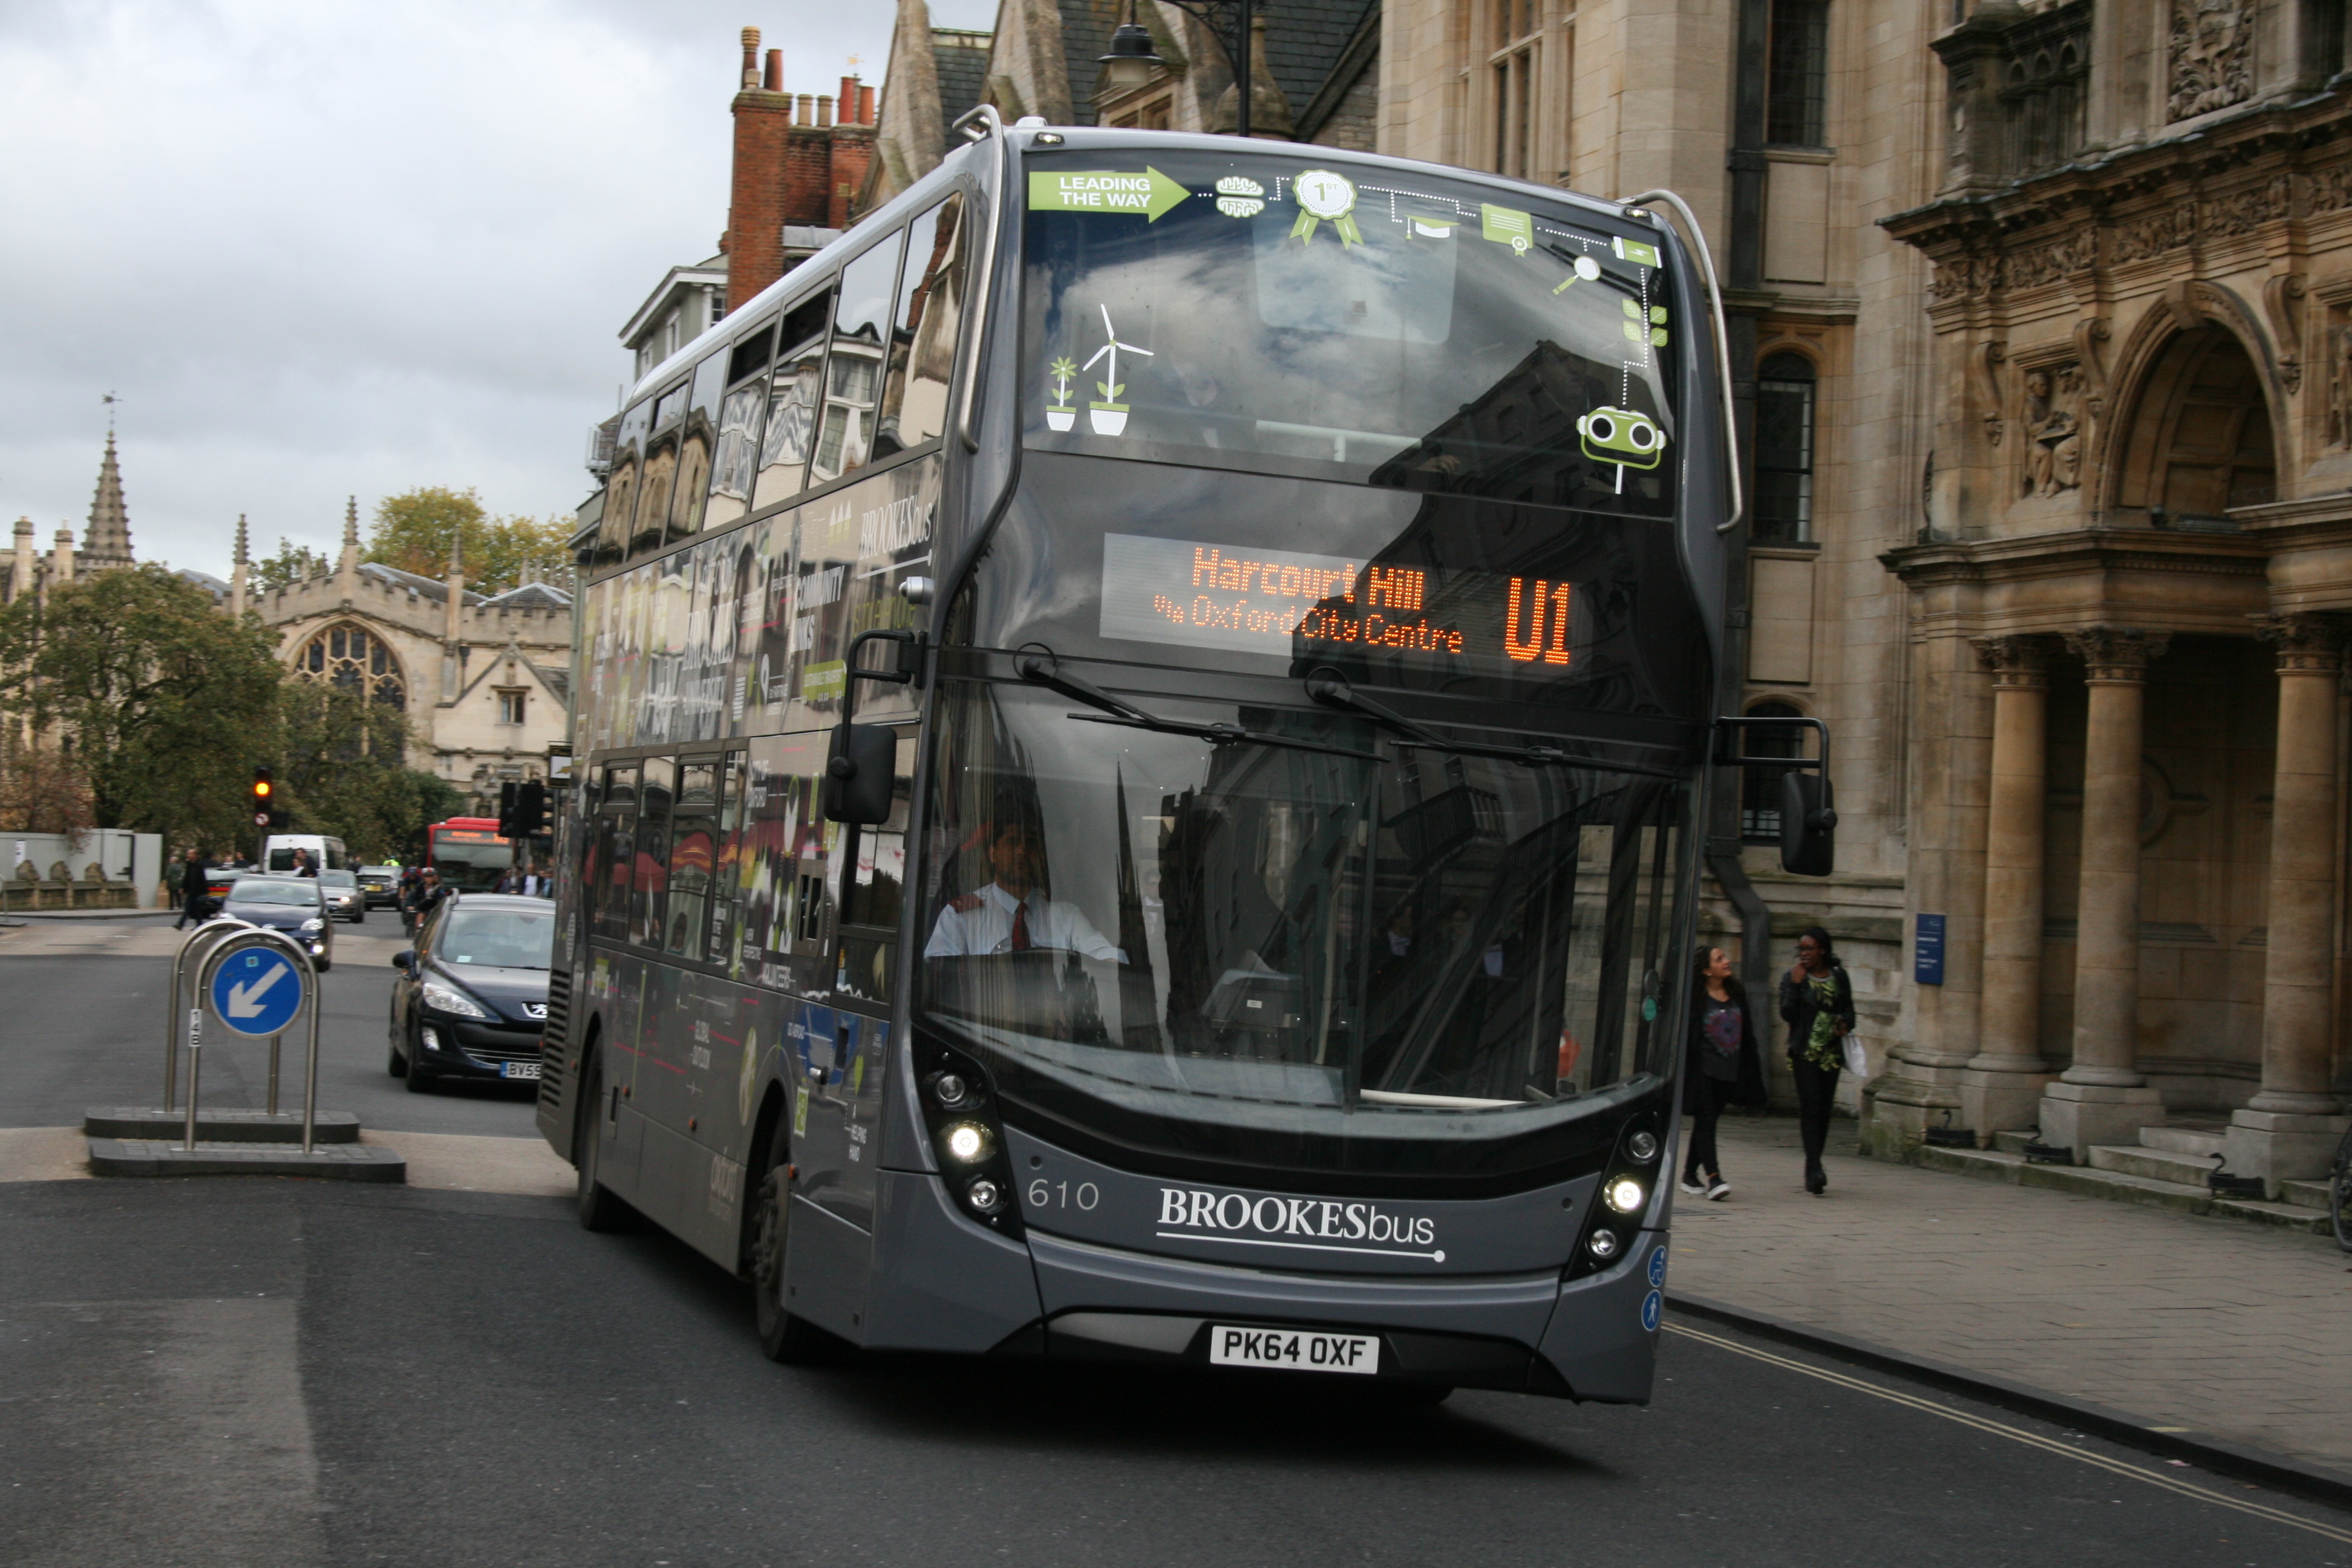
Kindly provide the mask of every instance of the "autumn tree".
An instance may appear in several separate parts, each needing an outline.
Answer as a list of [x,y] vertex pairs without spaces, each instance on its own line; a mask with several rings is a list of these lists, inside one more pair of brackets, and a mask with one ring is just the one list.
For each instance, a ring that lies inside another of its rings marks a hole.
[[489,517],[476,492],[436,486],[413,489],[379,501],[364,559],[435,579],[446,575],[453,538],[459,542],[467,587],[482,594],[498,594],[534,580],[570,587],[572,570],[567,542],[574,525],[572,518]]
[[239,840],[253,763],[268,760],[278,725],[278,691],[283,677],[272,632],[221,616],[209,594],[159,564],[103,572],[0,610],[0,710],[30,722],[35,733],[68,745],[89,782],[94,826],[161,832],[169,843],[200,842],[221,848]]
[[59,748],[13,741],[0,741],[0,831],[80,836],[97,824],[89,778],[79,757]]

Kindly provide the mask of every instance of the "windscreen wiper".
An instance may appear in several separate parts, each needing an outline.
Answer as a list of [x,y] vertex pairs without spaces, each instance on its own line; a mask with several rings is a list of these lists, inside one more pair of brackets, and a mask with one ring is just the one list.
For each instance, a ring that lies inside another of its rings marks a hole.
[[1199,723],[1164,718],[1117,697],[1061,668],[1056,654],[1033,644],[1015,652],[1014,669],[1021,679],[1085,703],[1100,711],[1068,713],[1066,718],[1201,739],[1218,744],[1244,743],[1308,752],[1376,763],[1381,761],[1379,755],[1225,723]]
[[1327,667],[1316,669],[1307,678],[1306,689],[1310,699],[1326,706],[1357,712],[1412,745],[1464,755],[1486,757],[1513,762],[1532,767],[1562,766],[1671,779],[1684,776],[1675,770],[1611,761],[1573,753],[1550,745],[1500,745],[1448,739],[1356,691],[1342,674]]

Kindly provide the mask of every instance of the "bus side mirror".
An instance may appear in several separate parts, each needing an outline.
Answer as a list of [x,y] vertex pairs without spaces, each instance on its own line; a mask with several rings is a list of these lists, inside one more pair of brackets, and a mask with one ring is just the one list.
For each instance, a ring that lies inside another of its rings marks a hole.
[[1780,857],[1784,870],[1795,876],[1822,877],[1832,875],[1834,868],[1836,815],[1831,784],[1825,773],[1790,771],[1781,777]]
[[822,793],[822,807],[827,820],[860,826],[877,826],[887,821],[892,812],[898,732],[892,726],[843,722],[833,732]]

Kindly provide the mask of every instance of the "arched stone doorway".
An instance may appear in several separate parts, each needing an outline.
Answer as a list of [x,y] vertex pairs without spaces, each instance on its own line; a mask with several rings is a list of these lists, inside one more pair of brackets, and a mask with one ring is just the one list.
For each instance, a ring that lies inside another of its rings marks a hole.
[[2222,327],[2210,324],[2175,335],[2160,352],[2143,382],[2137,408],[2116,453],[2115,507],[2126,514],[2143,510],[2165,525],[2222,521],[2229,509],[2276,500],[2276,459],[2271,420],[2261,374],[2242,344]]

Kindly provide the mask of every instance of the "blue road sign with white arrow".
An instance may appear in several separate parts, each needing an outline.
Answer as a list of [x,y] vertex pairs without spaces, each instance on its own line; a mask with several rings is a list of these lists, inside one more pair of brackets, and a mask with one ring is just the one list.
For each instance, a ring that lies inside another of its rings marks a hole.
[[232,952],[215,969],[210,985],[211,1008],[228,1029],[248,1036],[266,1037],[282,1033],[299,1011],[303,999],[303,980],[298,964],[289,955],[257,945]]

